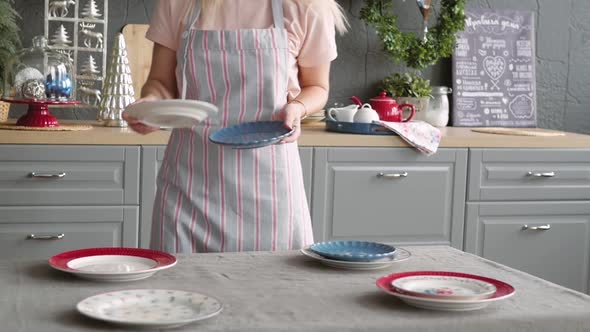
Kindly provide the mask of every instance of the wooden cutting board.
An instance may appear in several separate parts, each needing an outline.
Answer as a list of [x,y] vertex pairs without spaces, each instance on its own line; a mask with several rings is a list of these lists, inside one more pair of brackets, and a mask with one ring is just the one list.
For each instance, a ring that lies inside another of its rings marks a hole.
[[126,43],[135,93],[136,99],[139,98],[141,89],[147,78],[149,73],[152,59],[153,42],[145,38],[145,35],[149,26],[148,24],[127,24],[123,29],[123,33]]

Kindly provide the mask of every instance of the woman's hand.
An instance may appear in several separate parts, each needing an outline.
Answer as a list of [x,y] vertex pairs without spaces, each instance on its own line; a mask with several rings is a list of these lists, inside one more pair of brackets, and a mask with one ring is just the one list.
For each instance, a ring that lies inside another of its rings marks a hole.
[[[145,135],[151,133],[160,129],[161,128],[146,125],[136,118],[128,115],[126,112],[122,112],[122,117],[128,124],[131,129],[140,134]],[[160,99],[154,95],[150,95],[139,99],[132,104],[139,104],[148,101],[155,101]]]
[[[152,53],[152,61],[149,75],[146,82],[142,88],[141,93],[142,98],[139,99],[133,104],[137,104],[148,101],[155,101],[163,99],[167,99],[178,98],[176,87],[176,78],[175,74],[176,62],[176,51],[170,49],[160,44],[155,43]],[[133,130],[141,134],[147,134],[159,130],[160,128],[148,126],[142,123],[136,118],[131,117],[123,111],[122,116]]]
[[302,118],[320,110],[324,107],[328,98],[330,63],[326,64],[319,65],[312,67],[305,67],[299,66],[299,82],[301,89],[300,93],[296,96],[280,111],[273,115],[273,120],[280,120],[284,122],[284,126],[290,129],[295,129],[292,135],[283,139],[280,143],[288,143],[296,141],[299,137],[301,133],[301,122]]
[[306,111],[305,107],[300,103],[294,102],[286,104],[284,108],[280,111],[273,114],[272,119],[274,120],[283,121],[284,126],[289,129],[294,129],[293,134],[283,139],[280,143],[289,143],[297,141],[297,140],[301,133],[301,120]]

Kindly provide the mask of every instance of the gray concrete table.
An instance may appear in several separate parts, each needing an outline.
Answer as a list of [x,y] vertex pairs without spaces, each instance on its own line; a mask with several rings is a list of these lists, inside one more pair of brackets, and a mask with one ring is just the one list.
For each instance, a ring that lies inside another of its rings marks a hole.
[[[0,332],[40,332],[133,331],[135,330],[93,320],[77,313],[75,306],[78,301],[95,294],[116,290],[146,288],[181,289],[213,295],[224,304],[224,311],[216,317],[179,328],[173,331],[456,331],[590,331],[590,296],[561,287],[530,275],[452,248],[442,246],[406,247],[413,255],[411,259],[383,270],[369,271],[351,271],[328,268],[301,255],[298,251],[275,252],[178,255],[178,265],[144,280],[124,283],[101,283],[86,281],[50,268],[46,261],[0,260]],[[506,300],[494,303],[482,310],[467,312],[445,312],[416,309],[377,289],[375,282],[378,277],[392,273],[412,270],[444,270],[480,274],[508,282],[517,289],[516,295]]]

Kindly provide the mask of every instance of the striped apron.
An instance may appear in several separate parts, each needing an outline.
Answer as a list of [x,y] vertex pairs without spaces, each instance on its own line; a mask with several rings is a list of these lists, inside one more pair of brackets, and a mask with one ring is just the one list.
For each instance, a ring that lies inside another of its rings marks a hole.
[[273,113],[281,110],[287,102],[288,76],[288,41],[284,21],[282,0],[271,0],[275,28],[232,30],[199,30],[192,28],[199,17],[201,5],[199,0],[183,34],[177,61],[177,77],[182,99],[192,99],[210,102],[219,108],[218,116],[191,128],[173,129],[158,176],[153,216],[151,248],[170,252],[208,252],[278,250],[297,249],[314,242],[297,143],[279,144],[256,149],[238,150],[214,144],[207,139],[210,133],[220,128],[245,122],[270,120]]

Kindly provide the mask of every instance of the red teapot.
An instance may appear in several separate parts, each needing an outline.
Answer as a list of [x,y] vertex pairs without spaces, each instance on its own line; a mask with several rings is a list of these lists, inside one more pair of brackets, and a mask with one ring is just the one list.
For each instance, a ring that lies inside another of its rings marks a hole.
[[[369,103],[374,110],[378,113],[380,120],[384,121],[393,122],[407,122],[411,120],[414,116],[416,111],[415,106],[411,104],[407,104],[398,105],[395,99],[388,97],[386,91],[382,91],[378,96],[370,99]],[[351,96],[352,101],[362,107],[363,104],[361,100],[355,96]],[[403,108],[410,108],[411,112],[409,116],[404,119],[403,116]]]

